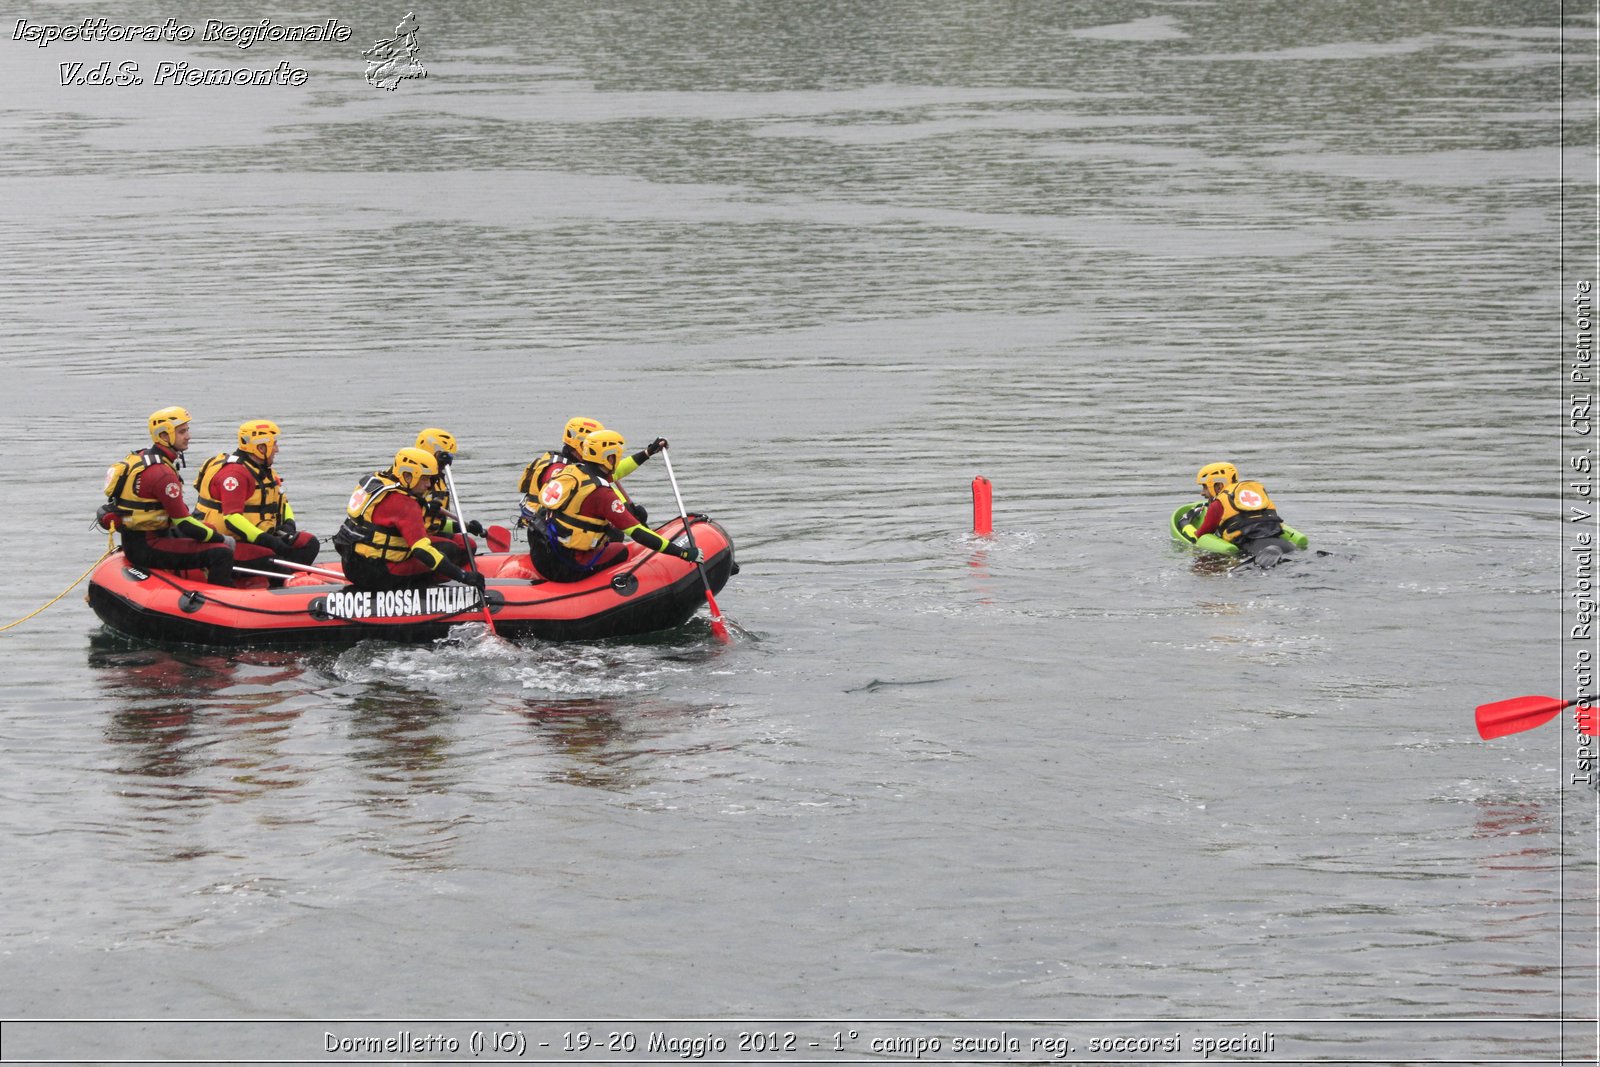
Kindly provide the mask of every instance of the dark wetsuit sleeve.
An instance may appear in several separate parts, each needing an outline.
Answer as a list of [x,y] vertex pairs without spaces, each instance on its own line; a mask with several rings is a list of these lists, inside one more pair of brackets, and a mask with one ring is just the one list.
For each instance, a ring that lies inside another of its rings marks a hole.
[[609,488],[603,486],[596,489],[585,501],[582,511],[585,516],[602,520],[610,524],[612,528],[639,543],[656,551],[664,551],[671,542],[642,523],[624,500],[620,498]]
[[608,487],[602,485],[596,488],[584,502],[582,512],[584,516],[606,522],[619,532],[625,532],[632,527],[639,524],[639,520],[624,500]]
[[231,532],[249,542],[254,543],[262,531],[256,523],[243,512],[257,489],[256,478],[241,464],[226,464],[213,475],[211,485],[225,522]]
[[670,545],[670,541],[652,529],[642,524],[637,524],[625,531],[635,542],[659,552],[665,552]]
[[158,501],[171,519],[176,520],[186,517],[191,513],[183,498],[183,483],[175,471],[165,464],[148,467],[139,475],[134,489],[141,496]]
[[376,523],[393,528],[409,546],[411,558],[421,561],[430,570],[438,569],[445,557],[431,542],[421,504],[413,497],[400,492],[390,492],[375,506],[372,517]]

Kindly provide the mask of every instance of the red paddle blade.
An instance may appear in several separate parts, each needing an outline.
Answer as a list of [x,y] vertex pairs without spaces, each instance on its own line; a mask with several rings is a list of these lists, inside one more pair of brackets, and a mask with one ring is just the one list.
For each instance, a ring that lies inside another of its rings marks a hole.
[[495,553],[503,553],[510,551],[511,541],[511,534],[505,527],[498,525],[491,525],[486,529],[485,536],[489,551]]
[[1477,706],[1476,723],[1480,737],[1486,740],[1532,729],[1550,720],[1575,701],[1563,701],[1559,698],[1543,696],[1524,696]]
[[711,628],[714,635],[722,644],[730,644],[732,640],[718,607],[708,586],[705,592],[710,614]]

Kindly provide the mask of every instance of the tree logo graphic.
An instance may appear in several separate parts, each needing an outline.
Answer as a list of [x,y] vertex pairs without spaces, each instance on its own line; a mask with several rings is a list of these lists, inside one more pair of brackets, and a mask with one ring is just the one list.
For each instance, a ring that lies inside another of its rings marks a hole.
[[417,33],[419,26],[414,12],[408,12],[396,27],[394,37],[375,42],[374,46],[361,53],[368,60],[365,75],[366,81],[375,87],[392,91],[405,79],[427,77],[427,71],[417,57],[419,45]]

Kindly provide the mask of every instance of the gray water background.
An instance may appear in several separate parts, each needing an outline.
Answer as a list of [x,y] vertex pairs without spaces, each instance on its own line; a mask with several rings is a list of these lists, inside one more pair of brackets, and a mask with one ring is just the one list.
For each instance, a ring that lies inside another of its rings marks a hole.
[[[14,1019],[729,1019],[954,1020],[1270,1020],[1294,1053],[1363,1059],[1593,1056],[1594,999],[1594,790],[1569,785],[1563,723],[1485,744],[1472,731],[1475,703],[1563,687],[1561,499],[1563,252],[1583,263],[1593,226],[1561,204],[1593,201],[1593,12],[1549,3],[552,3],[418,10],[425,79],[373,90],[358,55],[404,12],[370,4],[226,13],[236,21],[345,21],[347,45],[30,45],[0,37],[0,343],[4,352],[4,622],[67,588],[104,546],[88,526],[106,465],[140,442],[147,412],[177,402],[195,414],[195,459],[226,446],[243,418],[277,418],[288,490],[305,527],[330,535],[352,484],[428,424],[457,433],[462,501],[486,519],[510,521],[520,467],[581,412],[640,440],[666,435],[687,502],[730,528],[744,569],[718,598],[741,638],[719,649],[704,621],[646,641],[506,647],[468,627],[439,647],[225,655],[108,640],[77,593],[1,638],[0,1015]],[[1270,572],[1201,567],[1169,545],[1164,523],[1202,463],[1225,457],[1261,480],[1318,552]],[[164,59],[311,70],[306,87],[61,87],[57,63]],[[9,1027],[7,1057],[75,1049],[226,1050],[200,1023],[173,1022],[113,1043],[95,1026]],[[22,3],[7,19],[204,23],[210,7]],[[970,479],[995,483],[995,537],[970,535]],[[674,510],[664,471],[653,461],[629,481],[655,515]],[[312,1029],[252,1034],[265,1055],[309,1056]],[[1445,1023],[1429,1045],[1389,1018]]]

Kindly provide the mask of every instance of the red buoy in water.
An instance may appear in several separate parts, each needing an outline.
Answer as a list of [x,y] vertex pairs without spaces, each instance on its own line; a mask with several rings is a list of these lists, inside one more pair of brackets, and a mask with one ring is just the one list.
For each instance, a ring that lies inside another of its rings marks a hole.
[[980,536],[988,536],[992,534],[992,486],[988,479],[980,475],[975,477],[972,482],[973,502],[973,534]]

